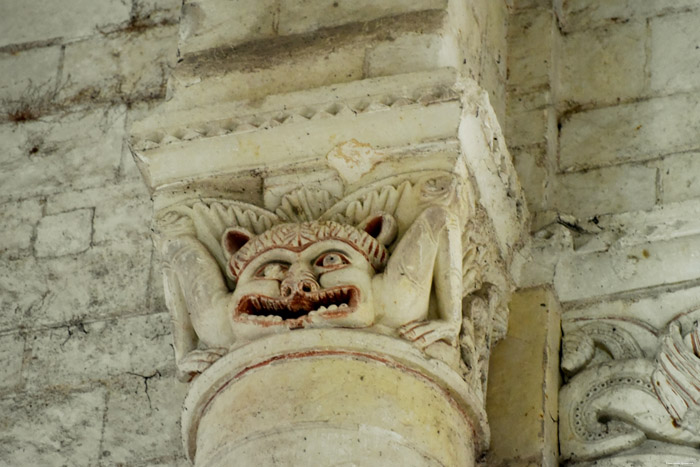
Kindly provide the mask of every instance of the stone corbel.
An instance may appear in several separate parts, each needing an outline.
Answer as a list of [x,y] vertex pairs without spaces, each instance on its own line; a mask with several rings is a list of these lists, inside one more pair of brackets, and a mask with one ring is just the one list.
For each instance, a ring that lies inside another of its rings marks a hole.
[[155,113],[134,125],[131,146],[153,196],[156,239],[162,259],[167,305],[172,315],[178,376],[192,383],[183,414],[183,438],[187,455],[197,465],[253,465],[263,452],[287,465],[323,465],[331,460],[362,461],[375,465],[472,465],[489,444],[489,433],[484,406],[490,348],[506,331],[510,260],[525,230],[526,215],[521,192],[487,97],[476,85],[447,69],[270,97],[262,103],[227,103]]

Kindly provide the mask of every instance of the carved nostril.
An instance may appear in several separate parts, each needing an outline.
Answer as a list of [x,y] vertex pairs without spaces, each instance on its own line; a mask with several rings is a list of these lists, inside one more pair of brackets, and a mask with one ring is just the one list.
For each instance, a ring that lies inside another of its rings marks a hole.
[[300,291],[305,292],[312,292],[316,290],[318,290],[319,286],[317,285],[315,281],[309,280],[304,280],[299,283],[298,288]]
[[287,284],[281,286],[280,292],[283,297],[288,297],[292,295],[292,287]]

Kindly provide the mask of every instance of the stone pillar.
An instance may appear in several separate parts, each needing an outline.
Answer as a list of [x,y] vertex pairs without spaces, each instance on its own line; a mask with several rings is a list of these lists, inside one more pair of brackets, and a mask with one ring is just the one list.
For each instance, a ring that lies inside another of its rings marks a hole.
[[[181,379],[192,381],[182,414],[183,439],[188,457],[196,466],[243,465],[472,465],[490,444],[485,402],[491,346],[506,333],[511,260],[524,235],[528,213],[488,94],[470,76],[469,50],[456,46],[466,35],[464,2],[419,2],[409,8],[401,2],[379,9],[333,3],[314,6],[283,2],[270,10],[266,2],[213,0],[185,3],[181,29],[181,60],[170,82],[170,99],[133,124],[131,148],[154,198],[154,232],[162,259],[167,304],[172,315],[176,361]],[[409,64],[396,62],[382,77],[336,73],[360,50],[375,68],[383,62],[367,58],[385,49],[386,36],[399,35],[406,53],[424,51]]]

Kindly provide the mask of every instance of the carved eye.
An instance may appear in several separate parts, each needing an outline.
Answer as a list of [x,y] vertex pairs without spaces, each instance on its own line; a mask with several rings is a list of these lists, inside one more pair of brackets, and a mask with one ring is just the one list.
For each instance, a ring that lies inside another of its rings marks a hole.
[[284,277],[289,267],[287,263],[273,262],[272,263],[268,263],[259,268],[255,275],[256,277],[268,279],[273,280],[280,280],[284,279]]
[[342,254],[338,252],[329,252],[323,254],[316,259],[315,265],[321,267],[331,269],[336,269],[350,263],[349,259]]

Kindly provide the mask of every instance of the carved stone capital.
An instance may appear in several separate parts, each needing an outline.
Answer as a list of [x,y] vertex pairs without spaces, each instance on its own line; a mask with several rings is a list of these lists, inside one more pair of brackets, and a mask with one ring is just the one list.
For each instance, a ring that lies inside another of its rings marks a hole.
[[[264,439],[281,449],[278,455],[300,465],[324,463],[321,451],[306,458],[291,442],[301,432],[307,433],[309,453],[329,438],[348,448],[348,460],[364,445],[373,463],[416,464],[419,454],[437,465],[470,465],[489,443],[484,405],[490,348],[506,331],[511,257],[522,241],[527,214],[512,164],[486,94],[474,83],[447,68],[275,96],[260,102],[222,102],[197,108],[178,108],[175,100],[134,125],[131,147],[154,198],[155,235],[162,258],[167,305],[173,317],[176,360],[180,378],[194,381],[183,417],[184,442],[195,465],[226,465],[225,459],[242,459],[261,451],[251,439]],[[383,445],[391,445],[392,460],[382,461]],[[403,422],[383,423],[392,416]],[[405,406],[408,395],[416,400]]]

